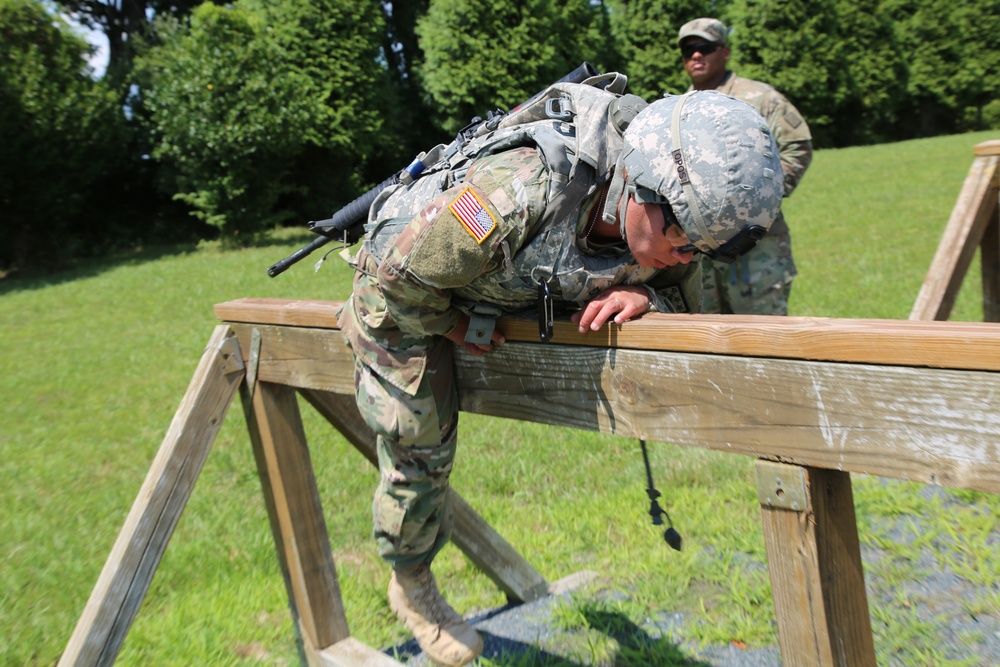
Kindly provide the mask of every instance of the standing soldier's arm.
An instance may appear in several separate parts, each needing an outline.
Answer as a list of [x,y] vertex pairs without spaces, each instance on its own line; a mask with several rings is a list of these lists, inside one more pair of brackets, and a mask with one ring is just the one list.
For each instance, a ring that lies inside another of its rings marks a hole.
[[808,125],[793,105],[778,91],[774,90],[765,106],[767,112],[765,116],[778,146],[783,173],[784,198],[790,196],[802,178],[812,159],[812,150],[811,135]]

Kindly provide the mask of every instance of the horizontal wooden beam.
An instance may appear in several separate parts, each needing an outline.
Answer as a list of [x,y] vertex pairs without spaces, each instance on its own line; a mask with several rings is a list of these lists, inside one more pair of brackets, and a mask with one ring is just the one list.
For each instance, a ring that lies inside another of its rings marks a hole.
[[1000,373],[703,355],[680,353],[533,345],[511,343],[483,357],[458,354],[460,408],[465,411],[599,431],[648,440],[703,447],[803,465],[989,491],[1000,492],[1000,418],[992,408],[1000,396]]
[[[605,326],[599,331],[581,334],[569,320],[556,321],[553,343],[625,349],[671,351],[709,354],[908,366],[917,366],[998,371],[1000,367],[1000,326],[992,323],[945,322],[736,315],[676,315],[651,313],[622,325]],[[247,298],[215,305],[218,319],[235,322],[329,329],[338,328],[336,314],[342,302]],[[497,326],[510,341],[538,342],[537,324],[532,320],[504,317]]]
[[[1000,396],[1000,374],[993,372],[855,364],[511,342],[478,358],[459,351],[456,365],[462,411],[598,431],[630,437],[708,448],[812,466],[996,492],[1000,492],[1000,418],[992,408]],[[332,330],[231,323],[243,346],[248,346],[254,328],[261,336],[258,379],[340,394],[353,394],[352,354],[340,334]]]
[[974,147],[974,155],[979,156],[1000,155],[1000,140],[989,140],[991,141],[982,142]]

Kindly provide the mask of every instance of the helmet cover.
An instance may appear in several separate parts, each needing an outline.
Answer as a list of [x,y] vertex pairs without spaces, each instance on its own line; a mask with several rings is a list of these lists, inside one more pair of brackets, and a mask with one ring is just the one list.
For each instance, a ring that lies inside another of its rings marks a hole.
[[711,255],[731,241],[736,241],[753,225],[768,229],[779,211],[783,192],[780,160],[777,147],[765,120],[748,104],[719,92],[711,91],[691,91],[682,96],[667,96],[652,103],[638,114],[624,133],[624,146],[616,167],[616,176],[624,176],[626,194],[633,194],[638,203],[669,204],[690,242],[697,250]]

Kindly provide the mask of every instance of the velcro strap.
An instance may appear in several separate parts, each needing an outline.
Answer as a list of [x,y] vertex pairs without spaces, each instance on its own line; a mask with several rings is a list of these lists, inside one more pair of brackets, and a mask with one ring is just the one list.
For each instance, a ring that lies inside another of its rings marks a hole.
[[483,345],[489,345],[492,340],[492,335],[495,329],[496,319],[502,314],[502,310],[498,307],[487,304],[476,304],[471,308],[469,325],[465,339],[467,343]]

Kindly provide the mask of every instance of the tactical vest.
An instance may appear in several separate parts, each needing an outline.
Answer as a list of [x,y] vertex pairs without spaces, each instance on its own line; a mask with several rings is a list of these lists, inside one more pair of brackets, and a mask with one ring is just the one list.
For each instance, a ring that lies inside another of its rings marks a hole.
[[484,303],[499,306],[502,311],[511,312],[535,306],[539,280],[549,281],[554,299],[583,303],[614,284],[643,284],[658,271],[630,264],[621,257],[585,254],[576,245],[576,231],[582,203],[609,179],[623,146],[622,132],[646,103],[635,95],[621,95],[626,79],[612,72],[579,84],[569,83],[554,84],[528,103],[501,118],[490,127],[488,121],[471,140],[435,147],[424,156],[429,165],[412,183],[394,185],[381,192],[369,209],[364,249],[380,263],[400,231],[419,213],[420,209],[450,187],[462,181],[474,161],[519,147],[536,147],[550,173],[545,212],[513,253],[500,239],[499,246],[504,256],[497,269],[454,291],[453,304],[467,312]]

